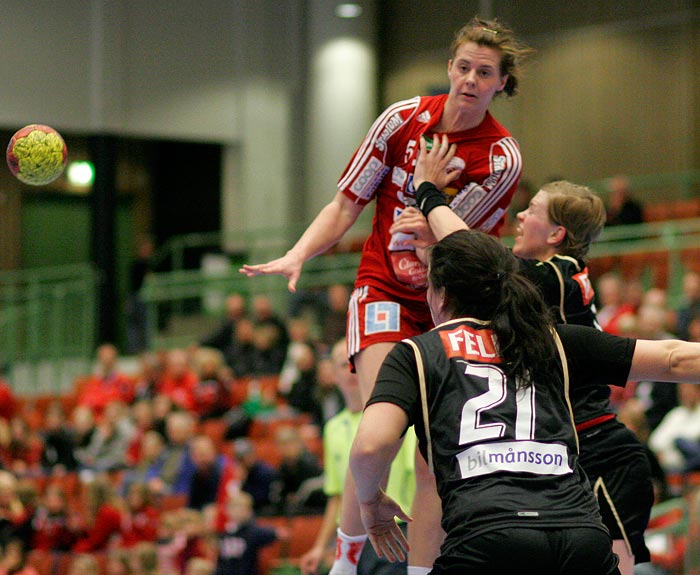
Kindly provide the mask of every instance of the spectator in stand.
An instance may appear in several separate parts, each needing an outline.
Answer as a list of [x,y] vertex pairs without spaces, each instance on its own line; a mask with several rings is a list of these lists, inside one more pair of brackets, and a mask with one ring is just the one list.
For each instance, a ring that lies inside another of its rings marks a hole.
[[163,374],[163,365],[160,357],[157,353],[146,352],[139,355],[139,372],[135,379],[134,388],[134,399],[152,399],[158,394],[158,386]]
[[107,404],[113,401],[121,401],[130,405],[134,398],[134,379],[121,371],[118,364],[119,354],[116,346],[110,343],[104,343],[97,348],[97,363],[94,374],[87,380],[78,394],[78,405],[85,405],[91,408],[98,419]]
[[[648,425],[650,432],[655,429],[669,411],[678,405],[678,397],[677,384],[664,382],[637,382],[635,389],[635,395],[643,404]],[[637,312],[637,337],[641,339],[657,340],[668,339],[673,339],[673,335],[666,330],[666,310],[652,304],[643,304]]]
[[308,354],[309,350],[314,351],[314,345],[311,335],[311,324],[307,317],[294,317],[289,320],[288,329],[290,340],[287,350],[284,363],[279,375],[278,390],[279,394],[285,397],[289,394],[294,383],[300,378],[301,374],[299,366],[299,361],[303,361]]
[[155,419],[153,406],[153,402],[149,399],[139,399],[130,407],[129,412],[132,425],[131,439],[130,439],[126,454],[126,461],[128,466],[135,465],[141,458],[141,451],[143,444],[143,438],[146,433],[154,429]]
[[327,304],[323,309],[320,320],[321,328],[321,342],[324,348],[322,352],[329,353],[332,345],[340,339],[345,337],[347,321],[347,312],[350,299],[350,289],[345,284],[333,284],[327,288],[327,292],[326,296]]
[[596,292],[598,300],[598,310],[597,315],[602,330],[617,336],[620,332],[619,324],[625,316],[634,315],[634,307],[630,304],[624,301],[624,283],[621,276],[614,272],[609,272],[600,276],[598,280]]
[[322,430],[327,421],[343,410],[345,406],[345,401],[344,396],[336,383],[335,367],[332,357],[323,357],[317,363],[315,397],[320,409],[318,425]]
[[163,481],[160,479],[163,465],[165,460],[165,441],[162,435],[153,430],[145,432],[141,440],[141,446],[139,459],[135,460],[129,467],[123,476],[121,485],[122,495],[126,495],[127,491],[133,483],[144,483],[149,486],[149,489],[152,495],[162,495]]
[[83,523],[80,527],[81,535],[72,547],[72,553],[92,553],[106,550],[111,540],[119,535],[121,528],[121,520],[120,503],[114,493],[114,488],[109,478],[105,475],[99,475],[84,486],[82,494],[85,500],[86,517],[82,518]]
[[195,411],[201,421],[213,418],[218,418],[224,415],[231,405],[231,388],[233,384],[230,370],[225,364],[223,355],[215,349],[202,348],[195,352],[194,359],[199,382],[194,392]]
[[141,296],[140,292],[147,277],[153,272],[154,264],[153,260],[155,249],[153,238],[148,235],[143,235],[139,238],[136,250],[136,255],[130,266],[130,289],[126,306],[126,312],[128,351],[131,354],[137,354],[145,351],[149,348],[148,325],[148,308]]
[[154,415],[153,429],[162,435],[164,439],[167,439],[167,433],[166,429],[167,425],[167,420],[170,414],[179,410],[170,397],[163,394],[157,394],[153,399],[153,417]]
[[159,385],[159,393],[169,396],[175,405],[186,410],[193,410],[195,407],[195,391],[199,382],[197,374],[190,365],[190,359],[187,352],[183,349],[177,348],[170,351],[167,355],[167,360],[163,376]]
[[649,446],[655,453],[666,473],[677,473],[685,471],[686,463],[684,455],[678,448],[678,440],[683,439],[697,442],[700,438],[700,387],[694,384],[687,383],[678,385],[679,405],[669,411],[649,436]]
[[91,442],[96,430],[96,426],[93,413],[91,408],[85,405],[77,405],[73,410],[71,414],[71,430],[74,441],[74,455],[79,465],[82,459],[86,454],[86,450]]
[[7,422],[0,419],[0,462],[4,468],[10,470],[18,477],[35,476],[40,473],[41,456],[43,449],[39,433],[32,430],[25,420],[21,416],[16,416]]
[[60,401],[53,401],[47,408],[43,431],[42,443],[41,466],[44,474],[53,475],[62,475],[68,472],[72,472],[77,469],[78,463],[75,457],[75,438],[68,426],[64,409]]
[[2,555],[0,558],[0,575],[39,575],[37,569],[28,563],[27,550],[24,543],[21,539],[12,539],[5,544],[2,550]]
[[241,294],[233,293],[226,298],[225,305],[225,317],[216,330],[199,341],[199,346],[204,347],[211,347],[217,349],[226,356],[235,352],[235,344],[234,337],[236,330],[237,323],[246,316],[246,303],[244,298]]
[[642,205],[631,195],[629,179],[623,175],[617,175],[609,180],[608,185],[610,192],[608,204],[606,209],[607,215],[607,226],[638,224],[643,222],[643,210]]
[[130,484],[125,500],[125,508],[121,518],[121,526],[120,530],[122,547],[131,548],[143,541],[155,542],[157,538],[157,531],[160,513],[152,502],[152,495],[146,483],[135,482]]
[[202,513],[196,510],[187,508],[182,508],[162,514],[157,543],[157,552],[159,569],[162,574],[184,575],[186,565],[194,557],[207,557],[208,551],[204,542],[205,528]]
[[254,443],[246,438],[239,438],[233,442],[233,449],[235,458],[240,468],[241,490],[251,495],[253,499],[253,509],[256,514],[267,514],[271,512],[272,494],[274,486],[278,479],[278,472],[272,465],[258,458]]
[[254,342],[255,332],[254,322],[248,318],[241,318],[236,325],[234,335],[234,341],[232,349],[226,353],[226,363],[232,368],[234,375],[238,378],[242,378],[253,374],[255,370],[256,356],[256,350]]
[[700,273],[690,270],[683,275],[682,285],[682,289],[684,304],[678,309],[675,330],[679,338],[689,340],[688,327],[692,316],[700,314]]
[[87,474],[123,470],[127,464],[127,451],[134,432],[134,428],[128,417],[128,409],[124,403],[114,400],[105,407],[101,421],[97,425],[89,444],[80,453],[79,459],[81,470]]
[[296,378],[292,383],[291,389],[286,397],[287,404],[300,413],[310,415],[313,421],[320,426],[322,422],[322,418],[321,407],[317,400],[316,390],[317,388],[317,373],[316,369],[317,361],[314,348],[307,344],[305,344],[298,349],[298,354],[296,360],[296,366],[298,374]]
[[216,565],[215,575],[259,575],[258,561],[260,549],[278,539],[284,539],[288,537],[288,533],[284,530],[258,525],[254,520],[252,496],[244,492],[238,492],[230,497],[226,507],[227,520],[224,531],[219,537],[218,554]]
[[194,417],[191,413],[184,411],[175,411],[168,415],[166,422],[166,448],[161,469],[158,491],[164,494],[172,493],[179,494],[187,493],[192,465],[190,455],[189,441],[194,437],[196,422]]
[[30,511],[26,508],[18,494],[18,480],[10,471],[0,470],[0,548],[5,546],[10,540],[21,536],[24,531],[28,519],[30,515]]
[[24,544],[28,545],[34,537],[34,529],[33,522],[36,514],[39,498],[37,486],[36,482],[34,478],[24,478],[17,481],[17,495],[24,509],[24,519],[17,527],[15,531],[16,535]]
[[228,490],[232,485],[234,489],[240,489],[240,474],[237,467],[230,457],[223,454],[219,454],[213,440],[205,435],[197,435],[190,442],[190,455],[193,468],[187,487],[188,500],[187,507],[200,511],[209,504],[216,503],[222,503],[226,498]]
[[257,353],[255,370],[258,375],[277,375],[281,370],[286,356],[289,343],[289,337],[286,323],[274,312],[271,301],[266,295],[258,295],[253,298],[252,306],[253,310],[253,319],[255,326],[254,343]]
[[72,528],[71,512],[65,488],[60,483],[50,483],[46,488],[33,520],[34,533],[32,539],[31,548],[46,551],[67,552],[72,548],[77,538],[77,534]]
[[[305,505],[305,501],[300,501],[299,495],[305,485],[309,486],[309,481],[314,480],[318,481],[319,489],[321,485],[323,468],[318,458],[308,450],[298,429],[291,426],[281,426],[276,430],[275,440],[282,457],[281,463],[279,467],[279,493],[276,501],[279,514],[293,514],[300,510],[300,506]],[[315,501],[309,501],[315,507],[314,511],[322,512],[325,505],[325,497],[320,497]]]

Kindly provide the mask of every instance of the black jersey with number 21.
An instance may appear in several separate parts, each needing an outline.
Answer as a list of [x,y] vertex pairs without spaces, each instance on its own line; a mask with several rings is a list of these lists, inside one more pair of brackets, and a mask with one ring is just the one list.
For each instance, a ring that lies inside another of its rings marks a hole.
[[[370,403],[391,402],[404,409],[415,428],[424,456],[427,451],[427,437],[422,414],[419,379],[424,376],[434,470],[443,507],[443,528],[449,534],[443,552],[451,553],[450,546],[490,530],[506,526],[548,528],[588,525],[604,529],[588,483],[578,464],[578,446],[562,370],[546,381],[535,381],[521,389],[502,370],[493,335],[484,322],[471,319],[460,319],[444,323],[425,334],[411,338],[394,347],[382,367]],[[613,339],[607,334],[584,326],[556,326],[569,362],[569,385],[591,385],[602,368],[608,370],[608,381],[624,387],[634,347],[634,340]]]

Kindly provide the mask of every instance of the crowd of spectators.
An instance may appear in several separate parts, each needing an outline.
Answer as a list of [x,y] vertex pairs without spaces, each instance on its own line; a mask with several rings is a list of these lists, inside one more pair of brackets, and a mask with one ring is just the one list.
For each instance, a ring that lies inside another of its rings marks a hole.
[[[248,302],[238,293],[227,298],[225,316],[217,330],[184,348],[144,351],[135,362],[124,362],[116,346],[107,342],[96,348],[93,372],[77,380],[71,393],[46,399],[40,406],[30,398],[17,398],[6,381],[0,381],[2,400],[0,420],[0,572],[34,575],[62,575],[66,573],[192,575],[255,573],[259,549],[289,534],[282,528],[256,524],[256,517],[323,513],[324,506],[321,432],[325,422],[345,407],[326,356],[342,322],[338,310],[347,306],[348,288],[333,285],[326,300],[315,295],[312,307],[299,300],[293,316],[277,317],[267,296],[256,296]],[[267,431],[251,433],[256,422]]]
[[[323,513],[327,500],[323,490],[322,431],[325,423],[344,408],[344,397],[338,388],[329,349],[343,333],[349,288],[335,285],[322,295],[300,293],[286,317],[277,316],[267,296],[257,296],[248,301],[240,294],[229,295],[220,327],[185,348],[144,351],[131,371],[124,370],[117,346],[107,342],[96,349],[94,372],[78,380],[71,395],[58,396],[39,409],[31,400],[19,401],[5,381],[0,383],[0,573],[35,575],[75,573],[103,575],[212,575],[216,573],[255,573],[257,554],[240,550],[256,550],[290,534],[283,529],[257,523],[256,518]],[[700,395],[694,386],[671,386],[639,381],[612,396],[621,418],[644,442],[656,471],[659,500],[673,492],[667,477],[700,470]],[[700,274],[688,270],[683,279],[684,303],[671,309],[663,289],[647,288],[611,272],[594,279],[601,328],[618,334],[657,339],[671,337],[700,341]],[[44,564],[37,559],[42,553],[49,557]]]

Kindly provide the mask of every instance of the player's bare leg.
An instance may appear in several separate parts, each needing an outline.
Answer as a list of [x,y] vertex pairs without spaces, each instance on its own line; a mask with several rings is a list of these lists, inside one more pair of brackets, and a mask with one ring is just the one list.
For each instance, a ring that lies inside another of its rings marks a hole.
[[[329,575],[357,575],[357,562],[367,537],[361,518],[359,506],[357,502],[354,482],[348,468],[341,503],[341,512],[335,560]],[[380,368],[386,356],[395,344],[387,342],[374,344],[355,354],[354,361],[363,403],[368,400],[372,391]]]

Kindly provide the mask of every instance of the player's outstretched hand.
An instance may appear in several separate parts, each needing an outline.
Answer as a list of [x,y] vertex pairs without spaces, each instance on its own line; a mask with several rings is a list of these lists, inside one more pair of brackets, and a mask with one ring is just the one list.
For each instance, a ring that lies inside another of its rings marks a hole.
[[449,144],[447,135],[440,136],[436,135],[434,139],[430,150],[427,149],[427,140],[423,135],[420,140],[420,151],[418,155],[413,177],[413,184],[416,190],[421,184],[426,181],[433,183],[440,191],[459,177],[462,171],[454,168],[449,165],[455,154],[457,148],[456,144]]
[[361,517],[370,541],[379,557],[383,557],[392,562],[405,560],[409,549],[408,542],[404,534],[395,521],[395,516],[407,522],[412,520],[401,508],[396,502],[381,490],[375,499],[360,505]]
[[296,291],[296,285],[301,273],[303,262],[298,258],[289,252],[284,256],[266,263],[253,265],[245,264],[238,271],[248,277],[253,277],[259,275],[281,275],[287,278],[288,282],[287,286],[289,291],[293,293]]

